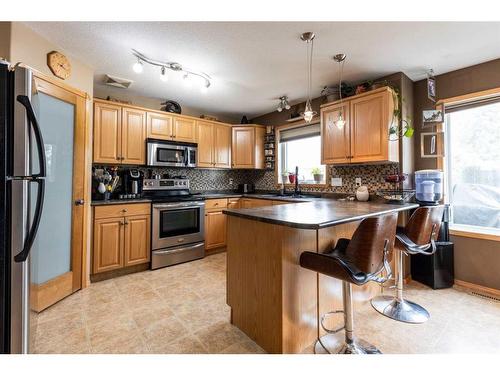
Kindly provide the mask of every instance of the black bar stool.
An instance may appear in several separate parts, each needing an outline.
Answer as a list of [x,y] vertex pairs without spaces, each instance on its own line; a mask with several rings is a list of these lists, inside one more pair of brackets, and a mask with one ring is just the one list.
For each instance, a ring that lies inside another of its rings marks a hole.
[[444,206],[434,206],[430,207],[419,207],[411,216],[404,230],[398,228],[396,236],[395,266],[396,292],[394,297],[383,295],[372,298],[371,303],[375,310],[384,315],[395,320],[408,323],[423,323],[429,319],[430,315],[426,309],[419,305],[403,298],[403,285],[404,271],[403,254],[418,254],[431,255],[435,253],[436,249],[435,241],[438,234],[443,215]]
[[[357,228],[350,240],[342,238],[338,240],[330,253],[303,252],[300,257],[300,265],[305,268],[342,280],[342,290],[344,310],[330,312],[321,317],[321,325],[327,334],[318,339],[315,346],[315,352],[318,353],[324,350],[329,353],[350,354],[376,354],[381,353],[377,348],[363,340],[354,338],[353,306],[352,297],[352,284],[363,285],[370,281],[385,282],[390,276],[391,272],[389,263],[391,259],[397,224],[397,213],[364,219]],[[324,319],[328,314],[343,313],[344,317],[344,326],[337,329],[327,329],[324,325]],[[336,334],[345,329],[344,339]],[[383,270],[388,277],[380,276]]]

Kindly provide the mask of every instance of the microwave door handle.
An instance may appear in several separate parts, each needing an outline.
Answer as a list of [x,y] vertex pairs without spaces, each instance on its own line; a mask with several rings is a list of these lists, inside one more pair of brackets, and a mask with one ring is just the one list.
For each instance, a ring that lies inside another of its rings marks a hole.
[[42,214],[44,198],[45,190],[45,179],[33,179],[28,182],[31,183],[37,183],[38,185],[37,199],[36,204],[33,221],[32,225],[27,234],[22,251],[14,257],[15,262],[24,262],[27,258],[29,254],[37,233],[39,226]]
[[17,101],[22,104],[25,108],[28,119],[34,134],[36,143],[39,162],[40,166],[39,173],[29,176],[32,178],[42,178],[46,177],[46,161],[44,149],[44,144],[41,130],[33,110],[31,103],[29,99],[26,95],[17,95]]

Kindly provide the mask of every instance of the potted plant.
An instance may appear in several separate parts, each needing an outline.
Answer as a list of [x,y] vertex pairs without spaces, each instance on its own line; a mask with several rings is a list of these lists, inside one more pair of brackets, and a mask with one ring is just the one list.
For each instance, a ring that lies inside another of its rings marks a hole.
[[323,179],[324,176],[320,168],[316,167],[312,169],[312,172],[314,180],[316,183],[320,183]]

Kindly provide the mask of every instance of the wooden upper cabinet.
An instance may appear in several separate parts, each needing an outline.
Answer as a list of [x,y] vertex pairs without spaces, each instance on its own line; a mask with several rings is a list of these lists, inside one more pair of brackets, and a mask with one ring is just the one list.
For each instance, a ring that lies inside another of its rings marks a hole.
[[121,268],[124,264],[123,253],[123,241],[124,219],[120,217],[116,218],[98,219],[94,220],[93,240],[93,273],[103,272]]
[[260,169],[264,169],[265,167],[265,157],[264,152],[265,132],[266,132],[264,127],[256,127],[255,130],[255,149],[254,147],[255,158],[254,162],[255,164],[255,168]]
[[180,142],[196,142],[195,121],[196,120],[187,118],[174,117],[173,122],[173,140]]
[[358,99],[354,99],[350,101],[351,118],[351,162],[398,161],[390,159],[390,143],[398,144],[398,142],[389,142],[389,128],[393,115],[393,101],[391,92],[387,90],[370,95],[367,95]]
[[93,162],[98,163],[120,163],[121,151],[121,127],[122,123],[121,119],[122,111],[122,106],[96,102],[94,108]]
[[255,158],[254,148],[255,146],[255,128],[248,126],[244,127],[232,127],[232,164],[233,168],[254,168]]
[[122,115],[122,164],[145,164],[145,150],[146,128],[146,113],[147,112],[129,108],[123,108]]
[[124,226],[125,226],[124,237],[124,266],[130,266],[149,262],[150,258],[150,215],[139,215],[137,216],[131,216],[125,217]]
[[215,162],[214,161],[214,124],[210,122],[202,121],[197,121],[196,132],[196,141],[198,145],[197,152],[197,167],[213,167]]
[[[321,163],[324,164],[348,163],[350,154],[350,145],[349,134],[350,130],[349,123],[349,102],[344,102],[321,110],[321,130],[322,146]],[[342,116],[346,122],[343,128],[339,129],[335,124],[342,110]]]
[[224,125],[214,124],[214,166],[218,168],[231,168],[231,135],[232,131],[230,126]]
[[166,140],[172,140],[173,136],[173,119],[171,115],[148,112],[147,115],[147,137],[152,138]]
[[265,128],[258,125],[248,125],[244,126],[236,126],[232,128],[232,168],[249,169],[262,169],[265,167],[264,146]]
[[[393,117],[394,106],[391,88],[386,87],[345,99],[342,103],[337,102],[326,105],[321,109],[322,155],[322,163],[327,164],[336,164],[398,161],[398,152],[399,142],[389,142],[389,130]],[[346,123],[342,131],[335,126],[334,122],[338,117],[338,112],[342,108]]]

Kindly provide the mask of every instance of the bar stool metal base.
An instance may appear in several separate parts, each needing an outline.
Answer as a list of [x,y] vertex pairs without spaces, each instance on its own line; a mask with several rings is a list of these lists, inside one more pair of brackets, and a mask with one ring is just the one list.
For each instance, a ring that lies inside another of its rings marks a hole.
[[351,343],[347,343],[342,332],[337,334],[328,334],[323,336],[316,342],[314,350],[315,354],[383,354],[377,348],[365,341],[361,339],[356,339]]
[[418,324],[426,322],[430,316],[429,312],[421,306],[413,302],[409,301],[403,299],[399,300],[391,296],[382,296],[384,295],[376,297],[371,300],[371,304],[375,310],[383,315],[398,321],[409,323]]

